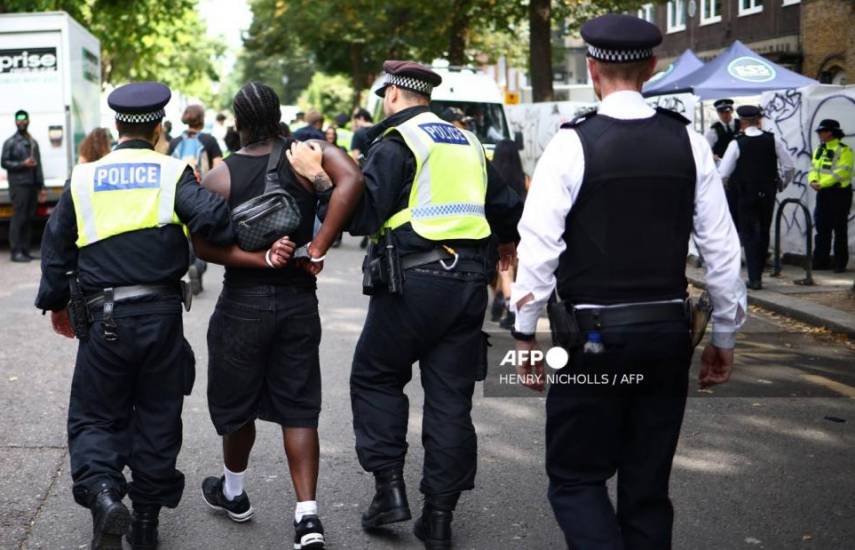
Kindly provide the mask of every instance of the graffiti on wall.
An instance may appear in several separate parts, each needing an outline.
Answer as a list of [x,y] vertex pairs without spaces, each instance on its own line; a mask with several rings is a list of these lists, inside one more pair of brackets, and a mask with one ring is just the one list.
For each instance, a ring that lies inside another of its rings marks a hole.
[[[822,85],[818,85],[796,90],[786,90],[764,93],[761,99],[765,118],[764,127],[776,134],[784,143],[794,160],[796,169],[793,181],[778,197],[779,202],[791,198],[798,199],[812,211],[815,204],[816,192],[809,187],[807,179],[810,170],[812,153],[819,144],[815,129],[821,120],[829,118],[838,120],[846,133],[844,141],[851,146],[855,146],[855,86],[846,87]],[[783,213],[781,232],[782,251],[800,254],[806,253],[806,224],[800,208],[792,207]],[[851,213],[849,223],[849,248],[855,253],[855,213]]]

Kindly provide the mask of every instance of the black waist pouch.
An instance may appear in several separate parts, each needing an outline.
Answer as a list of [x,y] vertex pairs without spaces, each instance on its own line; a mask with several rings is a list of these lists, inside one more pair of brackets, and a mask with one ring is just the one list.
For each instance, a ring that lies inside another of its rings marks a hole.
[[583,337],[578,324],[573,308],[566,303],[561,301],[556,290],[548,302],[547,309],[547,313],[549,320],[553,345],[559,346],[569,351],[583,346]]

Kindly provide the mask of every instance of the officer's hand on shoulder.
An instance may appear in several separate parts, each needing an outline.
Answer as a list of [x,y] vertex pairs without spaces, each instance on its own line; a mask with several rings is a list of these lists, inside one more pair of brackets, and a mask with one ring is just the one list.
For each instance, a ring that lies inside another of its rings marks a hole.
[[701,369],[699,375],[699,384],[701,389],[705,389],[715,385],[724,383],[728,381],[732,371],[734,360],[734,349],[719,348],[710,344],[705,347],[701,357]]
[[293,170],[298,174],[311,181],[319,174],[323,172],[322,164],[323,152],[321,145],[312,141],[306,142],[294,142],[286,152],[286,156]]

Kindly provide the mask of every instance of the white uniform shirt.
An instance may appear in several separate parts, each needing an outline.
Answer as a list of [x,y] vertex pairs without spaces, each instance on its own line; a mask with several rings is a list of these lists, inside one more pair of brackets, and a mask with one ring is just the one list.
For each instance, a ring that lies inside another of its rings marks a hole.
[[[788,150],[778,136],[774,134],[775,148],[780,168],[780,176],[782,184],[780,190],[783,190],[790,182],[794,174],[794,162]],[[719,172],[722,178],[729,178],[735,169],[740,155],[740,150],[737,142],[735,139],[728,145],[719,167]],[[762,130],[754,126],[750,126],[744,131],[745,135],[752,137],[762,135]]]
[[[711,127],[705,132],[704,136],[712,149],[718,141],[718,135],[714,129]],[[732,119],[729,123],[725,124],[723,121],[719,120],[720,123],[725,126],[726,129],[733,131],[735,128],[736,121]]]
[[[563,128],[551,140],[537,164],[521,220],[518,227],[521,239],[518,249],[519,267],[517,279],[512,288],[511,305],[517,312],[515,330],[524,333],[535,333],[537,320],[556,284],[555,272],[566,245],[563,239],[566,217],[580,189],[584,174],[584,157],[581,142],[575,130]],[[738,237],[727,206],[723,186],[709,145],[705,139],[687,126],[697,174],[693,228],[694,239],[705,260],[706,281],[713,303],[713,344],[723,348],[733,348],[734,334],[744,321],[747,308],[745,287],[740,277],[740,246]],[[598,113],[617,119],[639,119],[652,117],[655,113],[638,92],[620,91],[608,95],[599,106]],[[516,304],[530,294],[534,299],[517,310]],[[594,307],[598,304],[585,304],[576,307]]]

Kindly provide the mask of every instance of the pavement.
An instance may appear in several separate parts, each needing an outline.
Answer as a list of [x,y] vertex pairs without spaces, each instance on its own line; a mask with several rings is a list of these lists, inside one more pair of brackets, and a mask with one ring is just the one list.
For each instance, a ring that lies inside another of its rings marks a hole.
[[[813,285],[805,285],[806,273],[804,268],[797,266],[784,264],[779,275],[774,276],[764,272],[762,290],[748,290],[749,303],[800,321],[845,335],[851,339],[855,339],[855,272],[835,273],[831,271],[814,271],[812,275]],[[694,262],[687,262],[687,278],[692,285],[705,288],[703,268],[694,267]],[[747,273],[743,267],[742,277],[747,281]]]
[[[814,334],[779,318],[755,312],[738,339],[737,367],[730,383],[702,393],[692,384],[680,443],[674,463],[671,488],[675,510],[674,549],[806,549],[837,550],[852,547],[855,536],[855,354],[851,343],[824,333]],[[32,307],[39,276],[38,264],[10,264],[6,250],[0,250],[0,479],[0,549],[86,549],[91,529],[89,513],[72,502],[65,432],[65,419],[76,344],[52,333],[48,320]],[[206,328],[220,288],[221,269],[213,266],[205,278],[206,289],[185,319],[186,334],[197,354],[197,385],[184,406],[184,446],[178,462],[188,481],[180,507],[161,513],[161,548],[199,550],[274,549],[291,548],[294,497],[277,427],[261,423],[247,478],[247,490],[258,513],[252,522],[239,526],[209,511],[201,500],[199,487],[204,477],[222,472],[220,442],[211,425],[206,406]],[[563,549],[564,542],[546,499],[547,482],[544,470],[544,398],[530,394],[521,398],[485,397],[479,384],[474,398],[474,419],[480,440],[477,488],[463,496],[454,518],[456,549]],[[320,279],[319,298],[324,334],[321,346],[324,404],[320,425],[321,457],[319,500],[330,549],[421,549],[407,522],[377,535],[368,535],[359,528],[359,513],[371,498],[372,478],[360,469],[355,456],[348,388],[350,359],[364,319],[367,301],[360,293],[360,252],[355,238],[345,237],[342,248],[332,251]],[[419,507],[418,482],[422,459],[420,440],[422,394],[417,375],[410,385],[409,452],[406,474],[412,508]],[[697,378],[697,353],[690,376]]]

